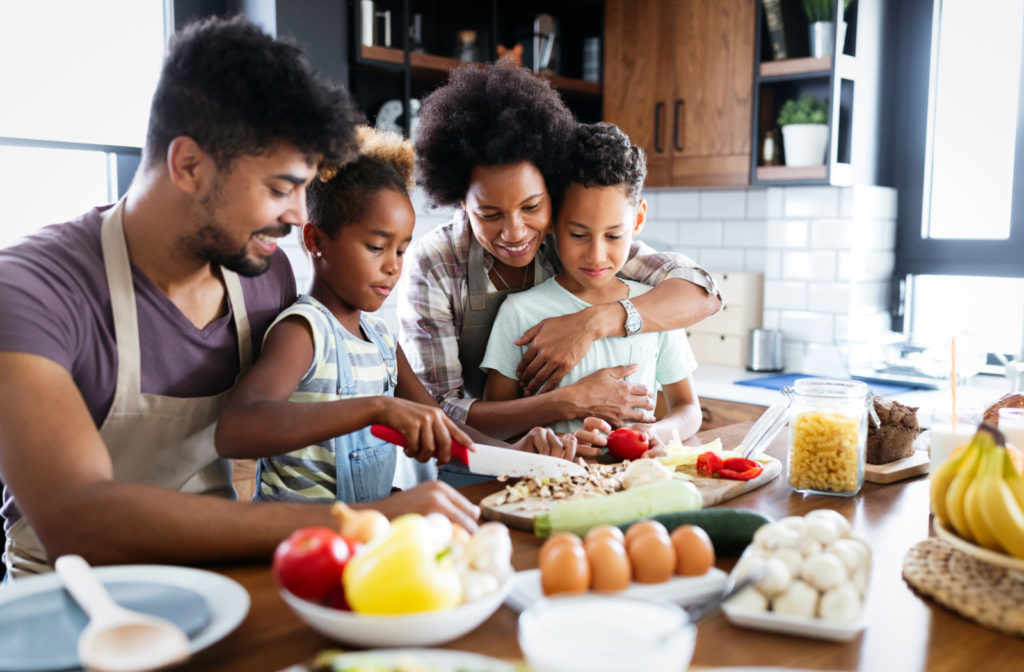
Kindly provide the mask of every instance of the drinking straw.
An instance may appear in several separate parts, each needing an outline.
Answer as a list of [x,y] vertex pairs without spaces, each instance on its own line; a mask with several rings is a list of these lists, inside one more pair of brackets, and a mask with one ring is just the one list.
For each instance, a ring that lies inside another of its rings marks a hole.
[[956,343],[955,336],[953,336],[951,342],[951,358],[952,362],[951,375],[952,411],[951,417],[952,419],[952,428],[955,429],[957,425],[956,400],[957,379],[956,370]]

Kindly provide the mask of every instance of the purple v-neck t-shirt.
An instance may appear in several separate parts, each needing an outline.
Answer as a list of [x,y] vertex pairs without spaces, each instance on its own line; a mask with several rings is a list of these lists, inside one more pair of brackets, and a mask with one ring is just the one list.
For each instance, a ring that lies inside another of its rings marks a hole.
[[[102,425],[113,399],[117,373],[117,355],[112,312],[100,240],[101,212],[108,207],[98,208],[71,222],[48,226],[0,252],[0,350],[35,354],[51,360],[69,370],[98,428]],[[134,265],[132,271],[138,314],[141,355],[141,392],[183,398],[215,395],[230,388],[239,372],[238,349],[232,310],[202,329],[195,327]],[[254,353],[258,353],[265,330],[280,311],[294,302],[296,295],[295,279],[286,256],[280,249],[273,256],[269,270],[257,278],[240,277],[249,321]],[[9,525],[18,514],[7,510]]]

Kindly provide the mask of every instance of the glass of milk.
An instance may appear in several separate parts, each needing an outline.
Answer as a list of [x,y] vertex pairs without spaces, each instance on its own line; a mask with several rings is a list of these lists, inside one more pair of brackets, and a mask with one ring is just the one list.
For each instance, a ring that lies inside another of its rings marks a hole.
[[626,670],[643,670],[647,672],[683,672],[687,670],[695,648],[696,628],[681,607],[672,603],[641,600],[609,595],[577,595],[540,600],[524,611],[519,618],[518,641],[531,670],[535,672],[622,672]]
[[957,408],[955,425],[953,421],[952,410],[948,408],[935,408],[932,413],[932,420],[929,432],[929,451],[931,467],[930,472],[934,473],[939,464],[947,460],[957,447],[970,441],[975,434],[982,415],[980,409],[973,407],[967,408]]
[[998,428],[1004,435],[1008,443],[1013,444],[1016,448],[1024,449],[1024,408],[1000,408],[998,412]]

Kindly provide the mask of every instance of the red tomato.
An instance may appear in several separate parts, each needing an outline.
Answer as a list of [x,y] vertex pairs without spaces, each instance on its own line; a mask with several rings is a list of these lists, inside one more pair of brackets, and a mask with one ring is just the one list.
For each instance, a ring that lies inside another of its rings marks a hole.
[[345,538],[327,527],[311,527],[297,530],[279,544],[275,550],[272,567],[275,578],[279,584],[300,598],[316,601],[325,599],[340,587],[342,572],[351,555],[350,547]]
[[621,460],[634,460],[640,458],[649,448],[649,441],[642,432],[629,428],[620,428],[613,431],[608,437],[608,444],[609,450],[613,456]]

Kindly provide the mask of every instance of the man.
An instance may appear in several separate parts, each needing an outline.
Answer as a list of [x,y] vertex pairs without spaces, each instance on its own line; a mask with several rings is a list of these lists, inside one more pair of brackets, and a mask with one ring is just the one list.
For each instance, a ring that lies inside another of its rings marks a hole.
[[[77,552],[95,564],[150,561],[186,563],[269,555],[277,542],[301,525],[334,525],[327,506],[238,503],[233,498],[229,464],[217,458],[213,443],[214,424],[226,394],[251,361],[268,323],[295,298],[294,277],[275,241],[306,221],[305,190],[320,160],[346,161],[356,154],[354,128],[360,117],[344,90],[319,80],[297,46],[272,39],[242,19],[209,19],[189,26],[172,39],[154,98],[141,167],[124,200],[113,206],[92,210],[78,220],[46,228],[0,254],[0,474],[8,572],[11,577],[46,571],[58,555]],[[478,509],[448,487],[438,484],[404,509],[441,511],[472,527]]]

